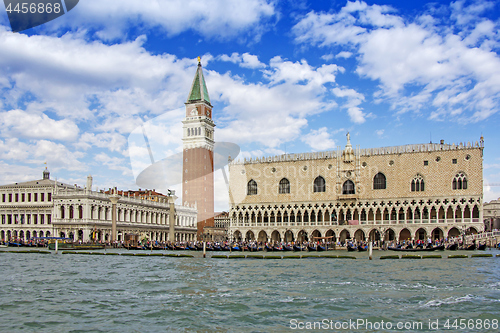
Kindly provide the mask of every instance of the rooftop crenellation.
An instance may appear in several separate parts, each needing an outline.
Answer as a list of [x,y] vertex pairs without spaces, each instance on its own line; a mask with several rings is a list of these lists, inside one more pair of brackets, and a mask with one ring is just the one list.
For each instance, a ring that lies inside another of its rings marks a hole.
[[[416,153],[441,151],[460,150],[484,148],[484,140],[473,142],[454,144],[435,143],[421,144],[412,144],[388,147],[357,149],[354,150],[354,154],[358,157],[367,156],[396,154],[407,153]],[[337,151],[339,151],[341,156],[345,149],[338,148],[335,150],[320,152],[302,153],[284,154],[280,155],[251,158],[237,159],[230,163],[234,165],[243,164],[269,163],[276,162],[282,162],[302,160],[327,159],[332,158],[337,158]]]

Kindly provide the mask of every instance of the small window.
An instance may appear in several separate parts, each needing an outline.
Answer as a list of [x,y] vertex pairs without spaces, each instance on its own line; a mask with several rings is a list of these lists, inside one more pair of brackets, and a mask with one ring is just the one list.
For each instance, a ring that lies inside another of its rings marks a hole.
[[452,164],[457,164],[457,159],[452,159]]
[[412,180],[411,185],[411,191],[414,192],[424,191],[425,187],[425,185],[423,177],[420,175],[418,175]]
[[284,178],[279,182],[279,194],[289,194],[290,192],[290,183],[288,179]]
[[38,193],[34,193],[34,202],[37,202],[38,200]]
[[249,181],[247,185],[247,195],[257,195],[257,184],[253,179]]
[[428,166],[428,161],[424,161],[424,166]]
[[6,202],[6,194],[2,194],[2,202]]
[[355,188],[354,184],[351,180],[347,180],[343,185],[343,189],[342,194],[355,194]]
[[373,189],[386,189],[386,178],[384,174],[380,173],[376,174],[373,180]]
[[31,193],[28,193],[28,202],[31,202]]
[[326,185],[325,180],[323,177],[319,176],[314,180],[314,187],[313,191],[316,192],[325,192],[326,190]]
[[44,200],[45,198],[45,194],[43,193],[41,193],[41,200],[42,202],[46,200]]
[[452,185],[452,189],[454,190],[458,190],[467,189],[467,179],[466,175],[462,172],[461,172],[457,174],[456,175],[453,180]]

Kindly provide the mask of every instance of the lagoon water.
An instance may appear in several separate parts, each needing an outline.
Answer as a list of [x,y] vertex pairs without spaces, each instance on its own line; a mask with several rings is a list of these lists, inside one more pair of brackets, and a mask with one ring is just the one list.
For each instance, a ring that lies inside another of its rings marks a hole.
[[[500,320],[500,257],[486,258],[447,259],[447,255],[460,253],[440,252],[444,259],[398,260],[378,260],[379,256],[393,253],[375,251],[374,260],[369,261],[366,253],[354,253],[358,260],[340,259],[269,259],[265,260],[201,258],[201,253],[194,253],[195,258],[178,258],[154,256],[132,256],[68,254],[0,253],[0,332],[270,332],[475,332],[500,331],[494,322]],[[398,330],[397,323],[414,328]],[[346,251],[335,251],[328,254],[346,255]],[[456,318],[455,324],[466,323],[467,327],[451,326]],[[485,253],[500,254],[496,249]],[[488,330],[483,327],[488,323],[493,324]],[[353,322],[366,324],[353,327]]]

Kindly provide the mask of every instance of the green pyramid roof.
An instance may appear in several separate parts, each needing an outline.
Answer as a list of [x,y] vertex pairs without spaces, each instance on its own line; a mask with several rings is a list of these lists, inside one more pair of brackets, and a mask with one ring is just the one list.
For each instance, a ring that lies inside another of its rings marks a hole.
[[193,102],[205,101],[210,104],[210,100],[207,89],[203,74],[202,69],[201,63],[199,63],[195,77],[193,81],[190,93],[187,101],[188,103]]

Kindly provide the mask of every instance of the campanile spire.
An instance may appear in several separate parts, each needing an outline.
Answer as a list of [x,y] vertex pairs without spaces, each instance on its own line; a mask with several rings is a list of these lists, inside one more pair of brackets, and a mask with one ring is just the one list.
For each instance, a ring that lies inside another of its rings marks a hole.
[[198,56],[198,64],[195,76],[186,103],[186,116],[183,122],[183,180],[182,184],[183,188],[182,193],[183,203],[192,206],[196,206],[198,210],[198,238],[204,231],[204,227],[214,227],[214,180],[213,176],[214,168],[214,160],[213,156],[214,142],[214,129],[215,125],[212,119],[212,107],[208,93],[204,77],[200,59]]

